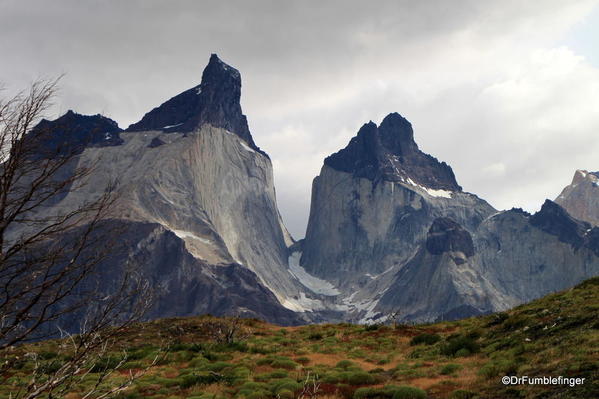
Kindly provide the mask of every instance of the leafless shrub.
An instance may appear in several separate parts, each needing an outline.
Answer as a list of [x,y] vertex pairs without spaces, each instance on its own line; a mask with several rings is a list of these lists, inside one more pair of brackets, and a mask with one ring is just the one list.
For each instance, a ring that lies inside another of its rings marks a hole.
[[298,394],[297,398],[299,399],[314,398],[318,396],[320,391],[320,384],[318,375],[312,374],[308,371],[305,378],[303,382],[302,391]]
[[[12,398],[60,397],[77,381],[90,376],[109,349],[132,324],[141,318],[150,305],[152,298],[146,282],[126,265],[120,265],[122,271],[108,290],[101,288],[97,280],[98,268],[115,249],[114,242],[120,233],[108,222],[114,202],[116,182],[109,183],[98,197],[85,200],[70,210],[52,206],[68,193],[82,189],[96,165],[79,165],[80,147],[61,144],[47,146],[51,132],[41,129],[32,129],[48,108],[56,92],[58,80],[34,82],[29,91],[5,100],[0,99],[0,354],[9,358],[12,347],[44,338],[62,336],[62,351],[67,354],[51,371],[42,370],[38,356],[32,352],[27,357],[36,365],[28,382],[12,394]],[[103,398],[125,389],[139,374],[131,374],[123,384],[106,388],[106,379],[126,361],[126,354],[120,361],[94,374],[98,382],[83,398]]]
[[238,316],[223,318],[218,319],[214,318],[202,321],[200,328],[207,336],[215,342],[221,344],[231,344],[245,340],[250,337],[252,333],[250,329],[246,327],[242,318]]

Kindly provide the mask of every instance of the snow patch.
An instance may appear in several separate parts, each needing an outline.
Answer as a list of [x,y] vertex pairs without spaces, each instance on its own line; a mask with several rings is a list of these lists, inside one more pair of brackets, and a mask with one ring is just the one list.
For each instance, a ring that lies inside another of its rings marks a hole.
[[240,143],[243,148],[249,152],[255,153],[256,151],[249,147],[245,142],[241,140]]
[[200,95],[202,91],[201,86],[198,86],[196,90],[196,94],[199,95]]
[[321,310],[325,308],[321,301],[316,299],[312,299],[307,297],[304,292],[300,292],[299,298],[286,298],[280,303],[286,308],[296,312],[310,312],[316,310]]
[[170,125],[168,125],[161,128],[163,129],[167,129],[179,126],[183,124],[184,123],[178,123],[180,124]]
[[433,189],[425,187],[414,182],[411,178],[407,178],[407,180],[402,179],[403,181],[424,191],[428,194],[433,197],[448,198],[452,198],[452,191],[439,189]]
[[189,238],[191,238],[199,241],[206,244],[212,245],[213,243],[211,240],[204,238],[198,236],[191,232],[181,230],[171,229],[173,233],[182,239]]
[[296,251],[289,256],[288,261],[289,271],[300,283],[315,293],[328,296],[335,296],[340,294],[340,291],[332,284],[326,281],[311,275],[304,268],[300,266],[299,262],[301,257],[302,252]]
[[358,292],[354,292],[350,296],[343,299],[342,301],[343,305],[338,306],[339,310],[361,311],[366,313],[362,317],[357,323],[366,324],[374,322],[374,316],[378,315],[374,310],[378,303],[378,299],[373,300],[369,300],[355,301],[354,297]]

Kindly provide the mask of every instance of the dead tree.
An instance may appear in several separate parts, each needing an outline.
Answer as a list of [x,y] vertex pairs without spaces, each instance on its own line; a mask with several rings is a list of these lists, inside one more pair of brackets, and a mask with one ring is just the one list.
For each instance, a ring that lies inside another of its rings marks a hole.
[[[108,221],[115,199],[115,182],[108,184],[103,193],[96,198],[90,198],[69,209],[53,206],[69,193],[82,189],[96,165],[78,165],[83,147],[65,142],[52,142],[52,131],[34,128],[50,105],[57,88],[58,80],[35,82],[30,89],[7,100],[0,100],[0,354],[4,355],[14,347],[36,339],[63,337],[63,350],[68,353],[62,364],[41,376],[36,368],[27,384],[21,386],[12,398],[34,398],[42,395],[49,397],[67,392],[68,388],[77,378],[90,372],[120,334],[143,315],[151,301],[145,281],[122,264],[122,274],[110,292],[101,292],[95,279],[100,264],[116,249],[111,244],[118,234]],[[100,374],[100,383],[114,370],[108,369]],[[92,395],[98,398],[109,391]],[[33,353],[30,360],[37,362]],[[76,320],[78,329],[72,328]],[[116,391],[124,388],[112,387]]]
[[202,322],[200,328],[213,342],[220,344],[231,344],[243,341],[251,336],[251,330],[245,327],[244,321],[238,314],[237,316],[218,318],[211,318]]

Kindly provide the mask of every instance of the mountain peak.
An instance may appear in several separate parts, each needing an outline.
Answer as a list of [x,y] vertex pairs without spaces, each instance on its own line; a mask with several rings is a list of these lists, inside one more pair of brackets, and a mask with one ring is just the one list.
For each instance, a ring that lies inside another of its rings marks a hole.
[[461,187],[457,183],[450,166],[419,150],[414,138],[412,126],[410,122],[398,113],[391,113],[385,117],[379,126],[371,121],[363,125],[345,148],[326,158],[324,164],[340,171],[351,173],[355,176],[369,179],[374,181],[383,180],[401,182],[414,182],[422,187],[439,190],[461,191]]
[[118,134],[122,131],[114,120],[99,114],[93,115],[84,115],[76,113],[72,110],[68,110],[65,114],[52,121],[42,119],[28,134],[36,141],[40,156],[55,156],[58,154],[69,154],[73,152],[77,153],[82,151],[87,146],[113,146],[122,144],[123,141]]
[[571,184],[565,187],[555,201],[574,217],[587,222],[599,227],[599,172],[590,172],[586,170],[576,170],[573,177]]
[[575,249],[584,244],[586,233],[592,229],[589,223],[575,219],[561,206],[555,202],[547,199],[542,206],[540,210],[531,216],[529,220],[530,224],[550,234],[557,236],[560,241],[571,244]]
[[209,124],[213,126],[223,128],[237,135],[242,139],[253,149],[265,155],[255,144],[249,130],[246,117],[242,112],[240,103],[241,89],[241,76],[238,70],[223,62],[216,54],[212,54],[207,65],[203,70],[201,83],[183,92],[150,111],[138,122],[129,126],[128,131],[137,131],[160,130],[166,132],[190,132],[199,128],[204,124]]
[[220,59],[217,54],[211,54],[209,61],[203,72],[202,79],[202,84],[221,83],[223,79],[229,79],[233,80],[241,86],[241,76],[238,70],[227,64]]

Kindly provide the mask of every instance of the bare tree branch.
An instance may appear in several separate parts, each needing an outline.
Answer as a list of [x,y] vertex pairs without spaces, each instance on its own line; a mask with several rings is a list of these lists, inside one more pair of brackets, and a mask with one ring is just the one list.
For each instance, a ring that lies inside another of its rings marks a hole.
[[129,375],[125,382],[106,388],[107,378],[124,364],[128,356],[124,352],[120,361],[97,372],[98,366],[111,347],[134,322],[140,320],[150,306],[152,298],[147,282],[127,264],[117,265],[119,272],[110,286],[101,286],[98,267],[107,261],[115,250],[121,231],[110,220],[116,197],[117,182],[109,182],[101,194],[66,209],[55,206],[66,194],[84,189],[97,164],[82,165],[80,161],[85,144],[57,141],[51,129],[41,127],[40,121],[56,93],[59,79],[34,82],[29,90],[6,100],[0,98],[0,353],[9,359],[13,346],[45,338],[62,336],[60,361],[50,372],[44,368],[37,352],[27,354],[35,366],[27,384],[12,395],[13,399],[63,396],[75,382],[93,375],[97,382],[83,398],[106,398],[123,390],[143,374],[143,370]]

